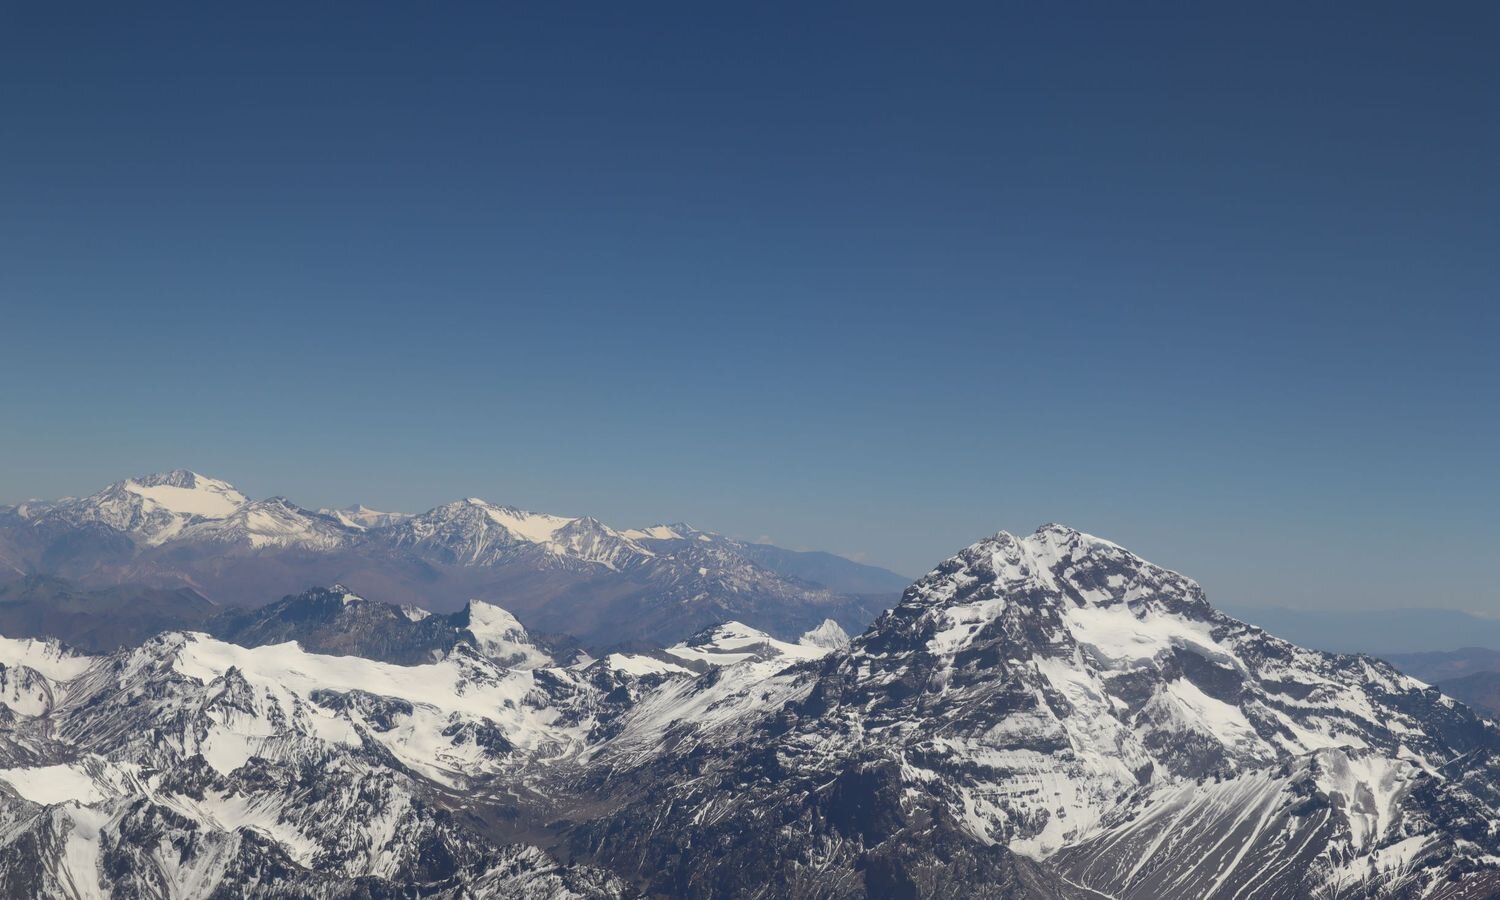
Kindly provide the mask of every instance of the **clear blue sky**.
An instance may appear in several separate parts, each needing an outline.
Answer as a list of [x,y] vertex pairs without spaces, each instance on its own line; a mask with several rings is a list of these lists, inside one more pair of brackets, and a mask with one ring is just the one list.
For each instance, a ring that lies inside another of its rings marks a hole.
[[1110,537],[1199,578],[1221,602],[1342,606],[1437,605],[1500,611],[1494,570],[1500,253],[1500,9],[1493,4],[1392,5],[960,6],[646,5],[192,4],[7,4],[0,23],[0,499],[87,492],[129,474],[183,465],[298,502],[418,509],[467,494],[624,525],[678,518],[731,534],[844,553],[914,574],[985,533],[1059,520]]

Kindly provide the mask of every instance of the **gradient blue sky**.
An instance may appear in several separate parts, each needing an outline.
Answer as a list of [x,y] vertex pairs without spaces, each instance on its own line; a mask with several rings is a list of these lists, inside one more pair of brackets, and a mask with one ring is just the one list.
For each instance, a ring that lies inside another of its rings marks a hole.
[[1500,612],[1495,576],[1500,214],[1500,13],[1495,5],[1070,5],[891,7],[860,5],[540,4],[530,11],[481,5],[6,5],[0,31],[0,500],[87,492],[125,475],[182,465],[309,505],[354,503],[413,510],[467,495],[624,524],[680,519],[739,536],[831,550],[915,574],[983,534],[1059,520],[1106,536],[1198,578],[1219,602],[1333,607],[1437,605]]

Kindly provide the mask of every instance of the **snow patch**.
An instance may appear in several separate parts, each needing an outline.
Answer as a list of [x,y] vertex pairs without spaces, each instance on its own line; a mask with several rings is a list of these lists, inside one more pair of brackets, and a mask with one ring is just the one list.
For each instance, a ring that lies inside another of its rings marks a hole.
[[636,677],[642,677],[654,675],[671,675],[680,674],[692,676],[696,674],[690,669],[649,656],[638,654],[612,653],[603,658],[603,664],[612,669]]
[[1227,658],[1232,656],[1213,639],[1209,623],[1192,621],[1175,616],[1148,612],[1139,616],[1125,603],[1106,606],[1076,606],[1066,609],[1063,615],[1065,624],[1077,642],[1089,645],[1112,659],[1131,661],[1149,659],[1182,643],[1208,651],[1208,655],[1215,658]]
[[73,653],[54,640],[0,638],[0,663],[8,667],[27,666],[54,682],[68,681],[82,674],[95,662],[95,658]]
[[574,521],[576,519],[529,512],[509,507],[501,507],[485,504],[485,511],[490,520],[501,526],[517,538],[526,542],[542,544],[551,542],[557,531]]
[[53,765],[0,769],[0,779],[7,783],[23,798],[42,805],[51,805],[64,803],[95,804],[139,788],[136,779],[137,767],[131,764],[111,763],[97,757],[89,757],[76,762]]
[[159,508],[176,514],[209,518],[226,518],[249,499],[227,483],[192,473],[193,487],[180,487],[166,484],[150,486],[141,484],[132,479],[124,483],[125,490],[143,498],[149,508]]

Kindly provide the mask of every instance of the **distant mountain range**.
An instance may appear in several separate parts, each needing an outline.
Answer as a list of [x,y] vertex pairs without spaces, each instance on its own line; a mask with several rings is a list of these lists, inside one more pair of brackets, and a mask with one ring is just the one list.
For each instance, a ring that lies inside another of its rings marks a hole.
[[180,469],[121,481],[89,496],[0,508],[0,565],[19,578],[61,578],[81,592],[128,584],[167,592],[186,588],[219,606],[254,606],[319,585],[339,583],[362,595],[440,612],[460,609],[472,598],[506,606],[535,631],[573,635],[590,646],[676,640],[712,624],[735,618],[788,639],[831,618],[847,629],[859,631],[897,597],[906,579],[894,573],[824,553],[801,552],[739,541],[681,524],[615,530],[592,518],[540,514],[469,497],[417,514],[381,512],[361,506],[312,512],[281,497],[254,501],[223,481]]
[[[313,589],[256,609],[214,609],[202,627],[159,634],[102,654],[81,654],[48,640],[0,639],[0,897],[516,898],[992,898],[996,900],[1478,900],[1500,896],[1500,727],[1377,658],[1306,650],[1215,610],[1196,583],[1102,539],[1052,524],[1030,535],[994,534],[940,563],[853,640],[829,619],[789,638],[731,619],[670,642],[595,655],[537,638],[503,608],[479,601],[447,613],[365,599],[344,586]],[[664,554],[715,541],[673,533],[604,535],[558,564],[630,565],[617,540]],[[566,522],[502,511],[537,542],[565,544]],[[139,516],[163,547],[202,524]],[[493,539],[458,543],[474,560],[508,552]],[[405,532],[413,546],[440,539],[437,525]],[[489,508],[470,505],[480,531],[489,529]]]

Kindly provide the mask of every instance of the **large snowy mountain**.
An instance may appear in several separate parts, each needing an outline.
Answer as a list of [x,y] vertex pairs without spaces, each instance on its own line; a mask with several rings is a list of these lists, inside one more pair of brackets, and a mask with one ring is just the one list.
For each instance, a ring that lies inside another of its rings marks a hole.
[[179,537],[190,523],[226,519],[248,502],[248,498],[225,482],[181,470],[124,480],[86,498],[63,500],[43,511],[38,524],[56,527],[70,526],[81,529],[98,524],[147,545],[158,545]]
[[[828,621],[791,641],[732,620],[656,650],[556,661],[502,610],[479,604],[422,639],[423,610],[374,607],[340,589],[294,598],[233,636],[173,632],[106,656],[79,656],[47,642],[0,640],[0,896],[527,896],[1152,898],[1479,898],[1500,896],[1500,728],[1377,660],[1303,650],[1215,611],[1194,582],[1075,530],[1050,525],[1024,538],[1002,533],[968,547],[907,589],[898,605],[852,642]],[[421,664],[401,665],[365,658],[377,632],[429,641]],[[320,654],[284,639],[322,642]],[[338,647],[340,627],[360,636]]]
[[861,629],[898,596],[903,580],[888,571],[823,554],[749,544],[679,525],[617,531],[592,518],[539,514],[472,498],[442,505],[416,516],[357,508],[313,512],[282,498],[251,500],[225,482],[181,470],[122,481],[88,497],[0,509],[0,564],[16,576],[63,576],[85,589],[128,584],[152,588],[190,588],[220,606],[253,606],[318,585],[342,583],[365,596],[442,611],[456,610],[475,597],[504,606],[537,631],[570,634],[598,648],[632,641],[669,642],[726,619],[739,619],[789,638],[831,617],[850,630]]

